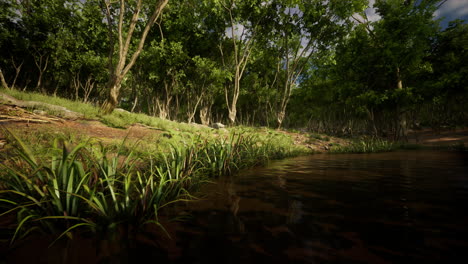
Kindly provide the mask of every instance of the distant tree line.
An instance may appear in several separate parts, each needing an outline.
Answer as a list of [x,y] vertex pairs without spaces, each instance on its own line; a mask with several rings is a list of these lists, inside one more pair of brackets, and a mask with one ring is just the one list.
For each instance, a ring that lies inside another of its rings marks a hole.
[[0,0],[0,63],[2,86],[69,98],[99,105],[106,114],[116,107],[173,120],[206,124],[219,121],[234,124],[299,127],[322,132],[341,134],[366,133],[404,138],[409,128],[457,126],[467,125],[468,81],[468,25],[463,21],[453,21],[443,30],[433,16],[441,1],[376,0],[374,6],[382,19],[370,22],[363,11],[369,6],[366,0],[339,1],[302,0],[144,0],[88,0]]

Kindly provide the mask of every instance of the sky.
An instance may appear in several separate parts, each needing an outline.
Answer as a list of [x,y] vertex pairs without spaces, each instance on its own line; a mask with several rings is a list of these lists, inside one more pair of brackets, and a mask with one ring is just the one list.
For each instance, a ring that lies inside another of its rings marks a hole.
[[[446,0],[440,8],[435,12],[434,17],[437,19],[442,18],[441,25],[443,29],[447,27],[449,22],[456,19],[460,19],[465,20],[465,23],[468,23],[468,0]],[[367,18],[371,21],[376,21],[380,19],[380,17],[375,11],[372,7],[375,1],[376,0],[369,0],[369,4],[370,8],[366,9]],[[237,37],[241,36],[244,29],[242,25],[237,25],[235,32],[234,32]],[[232,28],[228,27],[225,32],[226,36],[231,37],[232,32]],[[357,16],[361,19],[361,17]]]
[[[448,26],[448,22],[458,18],[465,20],[468,24],[468,0],[447,0],[435,13],[435,18],[444,18],[441,22],[442,29]],[[375,9],[370,8],[365,11],[370,21],[376,21],[381,17],[375,13]],[[373,6],[375,0],[370,0],[369,6]]]
[[437,18],[444,17],[446,18],[441,23],[443,28],[445,28],[448,24],[448,22],[458,18],[465,20],[467,24],[468,22],[468,0],[448,0],[436,11],[435,15]]

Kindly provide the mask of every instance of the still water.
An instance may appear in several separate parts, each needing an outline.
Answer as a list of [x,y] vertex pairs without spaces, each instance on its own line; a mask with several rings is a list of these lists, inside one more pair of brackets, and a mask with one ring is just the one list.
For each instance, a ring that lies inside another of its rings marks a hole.
[[204,199],[190,205],[190,217],[176,233],[177,254],[173,254],[172,261],[183,263],[263,263],[468,263],[468,157],[466,153],[433,151],[412,151],[374,154],[315,155],[274,162],[264,168],[256,168],[230,178],[225,178],[205,186],[200,194]]
[[468,263],[468,153],[435,151],[411,151],[374,154],[315,155],[273,162],[265,167],[251,169],[232,177],[225,177],[205,185],[197,195],[201,200],[178,205],[174,214],[186,218],[183,222],[167,223],[166,228],[172,239],[168,239],[160,230],[148,230],[135,241],[99,241],[95,238],[75,239],[49,247],[50,241],[44,240],[42,236],[26,240],[14,249],[0,248],[0,263],[240,263],[445,263]]

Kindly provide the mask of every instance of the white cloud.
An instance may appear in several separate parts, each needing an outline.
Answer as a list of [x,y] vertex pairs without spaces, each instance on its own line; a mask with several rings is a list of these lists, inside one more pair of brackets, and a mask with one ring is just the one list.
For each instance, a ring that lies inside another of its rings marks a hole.
[[234,25],[234,32],[232,32],[232,27],[230,27],[226,28],[225,32],[225,36],[229,38],[232,38],[232,33],[234,33],[235,38],[239,39],[239,38],[243,37],[241,38],[245,39],[246,30],[244,26],[241,24],[238,24]]
[[373,6],[375,2],[375,0],[370,0],[369,3],[369,8],[366,9],[365,12],[368,19],[368,20],[372,22],[380,20],[381,16],[376,13],[375,7],[374,9]]
[[447,24],[448,22],[453,20],[456,19],[461,19],[468,20],[468,0],[447,0],[435,13],[435,17],[438,18],[443,18],[443,24]]
[[[434,14],[435,19],[443,18],[442,23],[442,27],[446,27],[449,21],[456,19],[464,19],[468,24],[468,0],[447,0]],[[378,21],[381,17],[377,14],[375,9],[373,6],[376,0],[369,0],[369,8],[366,9],[365,12],[369,21]],[[358,16],[359,19],[363,19],[362,17]]]

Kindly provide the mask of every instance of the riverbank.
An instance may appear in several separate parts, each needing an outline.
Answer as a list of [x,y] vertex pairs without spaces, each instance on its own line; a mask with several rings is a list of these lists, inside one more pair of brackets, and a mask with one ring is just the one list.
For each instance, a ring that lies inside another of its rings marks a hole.
[[0,92],[0,153],[1,167],[0,190],[2,201],[0,215],[0,241],[5,251],[13,250],[34,229],[48,234],[48,243],[53,243],[56,239],[86,236],[91,233],[108,240],[118,238],[127,240],[142,230],[153,229],[160,236],[167,236],[172,232],[166,230],[167,217],[177,215],[168,205],[178,202],[193,200],[191,192],[207,180],[235,173],[246,168],[265,164],[270,160],[314,153],[334,152],[338,149],[347,149],[358,153],[354,146],[364,146],[368,152],[391,150],[394,144],[378,139],[360,141],[333,137],[321,134],[295,131],[282,131],[261,127],[238,127],[214,128],[197,124],[178,123],[118,109],[109,115],[100,115],[99,109],[90,105],[63,99],[13,91],[6,94]]
[[330,150],[333,145],[347,144],[345,140],[322,135],[238,126],[216,129],[207,126],[174,122],[116,109],[111,115],[100,115],[99,109],[85,104],[40,95],[10,91],[13,95],[0,94],[2,99],[0,106],[0,154],[1,164],[0,181],[2,229],[0,241],[11,241],[13,247],[34,230],[47,233],[57,239],[92,233],[105,237],[117,234],[124,240],[144,226],[152,225],[166,233],[160,219],[164,217],[169,204],[180,201],[192,200],[191,191],[208,179],[232,174],[242,169],[264,164],[270,160]]

